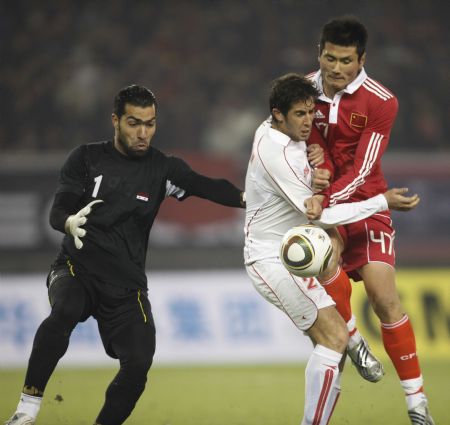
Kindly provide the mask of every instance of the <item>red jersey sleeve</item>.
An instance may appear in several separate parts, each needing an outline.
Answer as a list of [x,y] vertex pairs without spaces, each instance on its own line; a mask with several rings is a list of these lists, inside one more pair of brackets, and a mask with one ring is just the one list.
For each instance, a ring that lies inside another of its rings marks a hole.
[[327,144],[322,135],[319,131],[315,125],[313,125],[310,137],[307,141],[307,145],[317,144],[320,145],[324,152],[324,163],[316,168],[327,169],[330,171],[331,175],[330,181],[332,181],[334,176],[334,166]]
[[338,203],[347,201],[350,197],[357,189],[365,184],[367,177],[371,174],[374,169],[378,169],[381,158],[388,144],[391,130],[398,111],[398,100],[393,96],[390,100],[375,103],[369,111],[368,123],[361,135],[355,153],[353,164],[346,172],[333,182],[327,189],[321,193],[325,195],[324,206],[328,205],[332,206]]

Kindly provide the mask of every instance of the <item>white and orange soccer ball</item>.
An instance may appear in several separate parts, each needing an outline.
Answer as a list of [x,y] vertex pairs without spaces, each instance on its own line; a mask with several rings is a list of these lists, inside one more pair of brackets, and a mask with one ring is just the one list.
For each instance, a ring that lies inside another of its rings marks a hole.
[[320,275],[327,267],[333,251],[331,240],[327,233],[321,228],[311,224],[297,226],[292,228],[286,232],[282,239],[280,249],[280,258],[283,264],[290,273],[300,277],[312,277]]

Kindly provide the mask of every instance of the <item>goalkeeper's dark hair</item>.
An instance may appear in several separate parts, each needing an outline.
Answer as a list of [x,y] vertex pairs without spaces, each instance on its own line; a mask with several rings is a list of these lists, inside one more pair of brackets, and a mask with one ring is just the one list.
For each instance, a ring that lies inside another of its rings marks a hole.
[[128,104],[145,108],[153,105],[157,106],[156,98],[152,91],[143,86],[135,85],[130,85],[130,86],[123,88],[119,91],[115,97],[114,102],[114,107],[113,112],[120,118],[124,114],[125,110],[125,105]]
[[322,27],[320,38],[319,49],[320,55],[322,52],[326,42],[329,42],[341,46],[355,46],[358,54],[358,59],[360,60],[365,51],[368,38],[368,33],[366,27],[355,17],[350,15],[346,15],[331,20]]
[[274,108],[280,111],[284,115],[286,115],[294,103],[301,101],[305,102],[311,99],[315,101],[319,95],[319,92],[313,83],[302,75],[294,73],[288,73],[272,81],[269,103],[270,112],[274,121],[277,121],[272,111]]

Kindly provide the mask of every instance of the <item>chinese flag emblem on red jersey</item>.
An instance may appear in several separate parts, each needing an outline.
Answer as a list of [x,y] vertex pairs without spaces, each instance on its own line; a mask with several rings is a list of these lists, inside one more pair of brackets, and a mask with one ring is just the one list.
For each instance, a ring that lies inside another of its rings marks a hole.
[[367,122],[367,116],[352,112],[354,113],[351,113],[350,121],[350,125],[357,127],[363,128],[366,126]]

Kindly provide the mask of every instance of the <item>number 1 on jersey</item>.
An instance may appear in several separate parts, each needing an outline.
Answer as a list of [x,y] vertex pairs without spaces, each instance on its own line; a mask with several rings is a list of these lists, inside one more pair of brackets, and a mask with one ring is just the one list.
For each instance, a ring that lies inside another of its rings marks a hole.
[[94,178],[95,186],[92,195],[93,198],[96,198],[98,194],[100,186],[103,176],[104,175],[100,175]]

